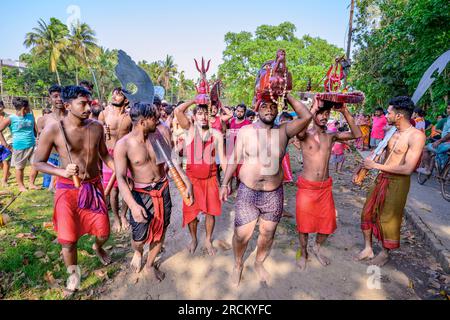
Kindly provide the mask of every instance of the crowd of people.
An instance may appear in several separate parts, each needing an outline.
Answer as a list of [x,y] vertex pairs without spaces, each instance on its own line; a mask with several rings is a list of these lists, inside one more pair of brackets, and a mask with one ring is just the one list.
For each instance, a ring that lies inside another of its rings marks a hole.
[[[322,245],[337,228],[335,207],[332,190],[333,182],[329,170],[331,164],[340,173],[351,141],[361,149],[374,148],[383,140],[388,127],[395,126],[398,130],[389,141],[383,160],[365,159],[363,168],[381,170],[369,193],[361,215],[361,225],[366,247],[356,256],[356,260],[372,259],[373,264],[383,265],[389,260],[389,251],[400,246],[400,227],[412,172],[416,169],[422,154],[447,150],[450,143],[450,116],[435,124],[427,123],[421,110],[414,111],[414,105],[409,97],[394,97],[387,106],[387,113],[380,107],[372,117],[361,114],[353,116],[347,107],[337,108],[322,100],[302,101],[287,93],[286,101],[293,111],[284,108],[279,113],[279,105],[271,101],[260,101],[250,110],[244,103],[233,107],[197,103],[195,98],[172,105],[156,96],[152,104],[129,100],[129,93],[123,88],[115,88],[107,105],[92,99],[92,86],[88,81],[77,85],[62,87],[54,85],[48,90],[50,108],[45,109],[42,116],[36,122],[27,100],[18,97],[13,100],[15,114],[6,114],[2,102],[0,106],[0,157],[3,167],[3,185],[8,184],[10,160],[14,166],[19,190],[25,192],[24,167],[31,162],[29,189],[38,189],[36,178],[38,172],[45,174],[44,187],[54,191],[54,212],[53,221],[65,264],[68,268],[77,265],[77,242],[85,233],[96,237],[92,248],[106,266],[112,259],[102,247],[112,232],[129,232],[132,237],[131,245],[134,251],[131,266],[138,273],[144,268],[155,280],[164,280],[164,273],[153,263],[161,250],[172,211],[168,172],[172,167],[155,144],[161,142],[171,148],[170,159],[187,189],[183,190],[182,226],[188,228],[191,238],[188,250],[192,254],[197,250],[199,217],[203,214],[206,232],[204,245],[209,256],[217,253],[213,245],[216,218],[222,214],[222,205],[232,192],[236,192],[233,245],[235,262],[231,280],[237,285],[241,280],[246,248],[259,221],[255,269],[262,282],[269,280],[264,264],[272,246],[276,229],[284,213],[283,207],[284,199],[283,183],[294,182],[287,145],[292,143],[301,153],[303,167],[297,182],[296,219],[301,253],[297,263],[300,270],[306,269],[309,254],[308,239],[311,234],[317,234],[311,252],[324,267],[331,261],[321,251]],[[381,241],[382,251],[375,257],[372,247],[372,235]],[[143,248],[149,244],[148,260],[143,264]],[[424,149],[427,129],[431,143]],[[330,119],[333,110],[340,119]],[[75,271],[70,277],[81,277]],[[68,285],[67,291],[77,289]]]

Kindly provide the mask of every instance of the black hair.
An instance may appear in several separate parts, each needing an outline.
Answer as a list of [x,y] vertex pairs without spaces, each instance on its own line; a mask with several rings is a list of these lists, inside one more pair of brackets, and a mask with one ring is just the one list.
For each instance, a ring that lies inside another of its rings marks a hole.
[[161,100],[159,96],[155,95],[154,97],[153,104],[159,107],[163,104],[162,103]]
[[176,105],[177,107],[185,102],[183,101],[179,101]]
[[404,115],[407,120],[410,120],[414,109],[414,104],[410,97],[406,96],[398,96],[393,98],[389,101],[389,105],[393,106],[394,110],[397,112],[395,113],[400,113]]
[[413,111],[416,112],[420,117],[424,117],[426,113],[425,112],[424,110],[420,108],[417,108]]
[[243,108],[244,110],[244,114],[245,114],[247,110],[247,106],[246,105],[242,103],[242,104],[237,105],[235,110],[237,110],[237,108]]
[[59,85],[54,84],[55,85],[53,85],[48,89],[48,93],[50,96],[53,92],[57,92],[61,93],[62,91],[62,87]]
[[377,111],[382,111],[380,112],[384,113],[384,109],[382,107],[378,107],[374,110]]
[[85,80],[84,80],[80,82],[79,85],[84,87],[88,89],[90,91],[92,91],[94,87],[94,84],[89,81]]
[[198,110],[202,110],[206,112],[208,112],[208,105],[204,104],[199,104],[201,105],[196,105],[194,109],[193,110],[193,114],[196,115],[198,111]]
[[98,117],[100,113],[104,110],[103,106],[99,104],[93,106],[92,107],[92,104],[90,110],[92,114],[96,117]]
[[0,106],[4,107],[4,103],[1,99],[0,102]]
[[256,116],[255,112],[251,110],[247,110],[246,115],[247,118],[254,116]]
[[149,118],[155,117],[156,119],[158,109],[154,105],[147,103],[135,102],[131,107],[129,113],[131,119],[134,125],[140,118],[148,119]]
[[174,109],[175,108],[171,105],[166,105],[164,109],[164,110],[167,115],[171,115]]
[[18,111],[23,108],[29,106],[29,103],[27,99],[19,97],[15,97],[14,99],[13,97],[12,103],[16,110],[17,111]]
[[62,89],[62,94],[61,96],[64,103],[69,103],[73,100],[76,99],[81,96],[82,97],[89,97],[92,93],[85,88],[80,86],[76,86],[72,85],[73,86],[67,86]]
[[325,100],[322,107],[320,108],[319,109],[316,113],[316,114],[320,114],[325,112],[328,111],[329,111],[333,108],[334,104],[332,101]]
[[280,116],[280,120],[283,119],[287,119],[285,120],[291,121],[293,120],[293,116],[290,113],[286,112],[282,112]]

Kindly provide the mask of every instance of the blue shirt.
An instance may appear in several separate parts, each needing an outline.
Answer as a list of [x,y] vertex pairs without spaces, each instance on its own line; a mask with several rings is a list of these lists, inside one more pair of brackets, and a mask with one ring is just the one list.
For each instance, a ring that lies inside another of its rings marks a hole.
[[33,114],[29,113],[24,116],[11,115],[9,116],[11,123],[9,127],[11,131],[12,137],[12,144],[14,150],[22,150],[30,148],[35,145],[34,123],[34,118]]
[[449,132],[450,134],[450,117],[447,117],[447,121],[444,124],[441,137],[444,138]]

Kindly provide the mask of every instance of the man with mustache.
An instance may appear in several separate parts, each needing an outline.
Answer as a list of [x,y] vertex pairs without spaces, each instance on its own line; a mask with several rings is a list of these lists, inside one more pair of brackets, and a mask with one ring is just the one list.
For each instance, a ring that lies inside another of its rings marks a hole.
[[[414,108],[414,104],[408,96],[400,96],[390,99],[387,117],[388,124],[395,126],[397,130],[389,141],[385,152],[384,163],[377,163],[369,157],[364,160],[365,169],[376,169],[380,172],[369,192],[361,216],[361,227],[364,237],[365,247],[356,258],[356,260],[372,259],[370,263],[381,267],[389,261],[390,255],[390,250],[400,248],[400,230],[405,206],[410,186],[410,177],[417,165],[426,141],[426,135],[420,130],[415,128],[410,121]],[[372,234],[381,241],[382,249],[375,258],[372,246]]]
[[290,122],[279,125],[274,125],[278,112],[278,104],[271,101],[258,101],[256,106],[258,110],[259,120],[240,129],[237,136],[237,140],[232,159],[237,161],[229,162],[225,174],[220,191],[220,197],[221,201],[227,201],[230,190],[229,184],[239,164],[243,164],[239,173],[240,184],[237,192],[235,212],[235,229],[233,239],[233,245],[235,264],[231,279],[234,285],[239,285],[243,268],[243,260],[246,249],[259,218],[259,235],[257,243],[257,251],[254,267],[261,281],[265,282],[269,281],[269,276],[263,265],[270,251],[274,238],[275,231],[283,213],[283,173],[281,165],[289,139],[294,137],[308,126],[312,118],[310,111],[299,101],[288,94],[286,99],[296,112],[299,118]]
[[[107,106],[100,114],[98,120],[104,124],[106,135],[106,145],[111,156],[113,156],[115,146],[117,141],[130,132],[132,128],[132,121],[126,109],[129,104],[129,101],[123,93],[127,93],[121,88],[115,88],[112,93],[112,98],[111,105]],[[129,229],[129,224],[125,216],[127,210],[126,203],[122,201],[122,206],[119,213],[119,191],[117,181],[115,181],[109,198],[110,203],[113,214],[114,220],[112,229],[115,233]],[[103,183],[105,188],[108,185],[112,175],[112,171],[105,164],[103,167]]]
[[329,175],[329,163],[334,142],[356,139],[361,137],[361,132],[351,114],[345,105],[335,110],[341,112],[350,127],[351,132],[331,132],[327,130],[327,125],[333,104],[316,99],[313,114],[313,128],[302,130],[297,136],[300,142],[303,160],[303,171],[297,182],[296,212],[297,228],[299,235],[301,255],[297,263],[301,271],[305,270],[308,258],[308,236],[311,232],[317,234],[313,252],[321,264],[325,266],[330,263],[329,259],[323,256],[320,252],[321,244],[336,230],[336,212],[332,192],[332,179]]
[[[250,125],[252,122],[246,118],[247,108],[245,104],[241,104],[236,107],[235,113],[235,117],[230,120],[229,125],[229,129],[228,134],[226,138],[227,142],[227,154],[229,157],[232,153],[236,143],[237,137],[239,130],[245,126]],[[238,188],[240,183],[239,176],[239,172],[241,167],[239,164],[233,176],[236,180],[236,188]],[[231,184],[231,192],[233,190]],[[232,160],[236,162],[236,159]]]
[[[38,140],[40,134],[48,122],[59,121],[68,114],[64,106],[63,102],[61,98],[62,87],[58,85],[53,85],[48,89],[49,96],[49,100],[51,107],[51,113],[44,115],[37,120],[38,136]],[[52,176],[48,174],[44,174],[44,178],[43,187],[54,191],[53,184],[54,180]],[[49,163],[50,163],[58,167],[59,163],[59,155],[57,154],[55,149],[52,149],[52,152],[49,158]]]
[[[58,241],[61,245],[64,262],[70,274],[68,288],[71,292],[77,289],[73,284],[79,284],[80,274],[76,272],[77,260],[77,244],[80,237],[86,234],[95,236],[95,242],[92,248],[105,266],[112,260],[102,247],[109,238],[110,230],[109,221],[98,164],[100,157],[110,168],[114,168],[113,159],[108,153],[105,143],[103,126],[96,121],[89,119],[90,111],[90,92],[79,86],[69,86],[62,89],[62,99],[68,112],[67,116],[59,121],[48,122],[41,133],[34,160],[33,166],[35,170],[57,176],[53,219]],[[60,156],[61,167],[56,167],[47,162],[53,147]],[[78,176],[81,180],[81,187],[77,188],[71,177]]]
[[[177,119],[181,127],[187,131],[184,148],[187,159],[186,175],[192,183],[193,188],[194,202],[190,208],[183,203],[183,227],[188,225],[192,240],[188,249],[192,255],[195,251],[198,243],[197,238],[197,231],[198,221],[197,216],[201,213],[205,214],[206,237],[205,242],[205,248],[210,256],[215,254],[212,236],[215,224],[215,217],[221,215],[221,204],[219,196],[219,187],[217,178],[216,155],[219,156],[222,169],[226,170],[226,159],[224,149],[224,142],[222,132],[210,127],[210,121],[208,111],[208,105],[196,103],[195,99],[179,105],[174,112]],[[195,104],[193,111],[193,125],[189,120],[185,113],[188,108]]]

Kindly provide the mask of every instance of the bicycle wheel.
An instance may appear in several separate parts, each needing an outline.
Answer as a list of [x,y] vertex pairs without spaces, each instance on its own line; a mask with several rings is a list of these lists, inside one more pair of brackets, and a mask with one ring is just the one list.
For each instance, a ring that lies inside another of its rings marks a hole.
[[443,197],[445,200],[450,202],[450,163],[448,163],[443,173],[442,177],[440,181],[441,185],[441,193]]
[[[435,165],[435,160],[433,156],[432,162],[433,164],[431,168],[431,172],[430,175],[426,175],[422,173],[417,173],[417,180],[420,185],[422,185],[432,176]],[[421,163],[420,167],[423,167],[423,164]]]

